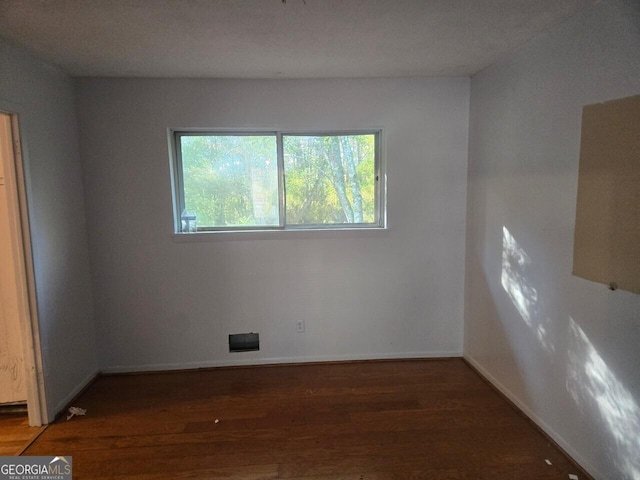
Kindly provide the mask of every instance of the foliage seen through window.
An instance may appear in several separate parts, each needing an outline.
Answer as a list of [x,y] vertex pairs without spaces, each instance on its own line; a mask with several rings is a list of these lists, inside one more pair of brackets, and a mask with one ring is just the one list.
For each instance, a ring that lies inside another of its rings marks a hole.
[[198,230],[217,230],[306,227],[328,228],[332,226],[380,226],[378,155],[378,133],[317,135],[309,134],[199,134],[178,132],[175,137],[178,150],[178,173],[181,180],[178,184],[179,212],[186,211],[196,215]]

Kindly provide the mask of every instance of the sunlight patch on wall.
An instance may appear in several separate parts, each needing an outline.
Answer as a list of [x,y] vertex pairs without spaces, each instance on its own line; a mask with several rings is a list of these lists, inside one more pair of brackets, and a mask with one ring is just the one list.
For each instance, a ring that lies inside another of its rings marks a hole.
[[640,480],[640,408],[631,394],[608,367],[580,326],[570,316],[569,321],[570,335],[569,364],[567,380],[567,388],[582,413],[587,417],[597,410],[609,431],[616,447],[610,449],[608,453],[619,469],[625,472],[630,479]]
[[511,299],[514,305],[527,325],[532,327],[532,311],[538,301],[537,290],[528,282],[525,272],[528,267],[531,263],[529,256],[518,244],[507,228],[503,226],[502,276],[501,274],[501,282],[504,289]]
[[543,348],[550,353],[554,352],[555,348],[549,337],[548,325],[552,321],[548,317],[542,322],[542,317],[538,292],[529,278],[528,270],[531,264],[531,260],[529,256],[521,247],[507,228],[503,226],[503,239],[502,262],[501,284],[525,323],[532,329]]

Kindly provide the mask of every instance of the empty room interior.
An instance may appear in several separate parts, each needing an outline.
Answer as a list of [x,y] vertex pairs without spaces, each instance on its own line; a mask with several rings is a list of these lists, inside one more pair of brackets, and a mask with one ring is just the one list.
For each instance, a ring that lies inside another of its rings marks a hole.
[[0,281],[0,456],[61,456],[72,459],[74,478],[423,479],[562,478],[640,480],[640,3],[636,0],[236,0],[186,1],[10,0],[0,3],[0,233],[3,269]]

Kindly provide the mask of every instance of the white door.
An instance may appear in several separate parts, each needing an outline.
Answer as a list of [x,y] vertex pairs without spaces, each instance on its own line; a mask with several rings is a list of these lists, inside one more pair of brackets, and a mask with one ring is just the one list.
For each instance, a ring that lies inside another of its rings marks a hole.
[[14,245],[10,216],[15,201],[9,193],[6,176],[8,168],[14,166],[11,130],[11,116],[0,113],[0,404],[23,402],[27,400],[25,377],[25,369],[21,339],[21,330],[19,312],[19,300],[18,285],[20,281],[19,272],[15,262],[21,261]]

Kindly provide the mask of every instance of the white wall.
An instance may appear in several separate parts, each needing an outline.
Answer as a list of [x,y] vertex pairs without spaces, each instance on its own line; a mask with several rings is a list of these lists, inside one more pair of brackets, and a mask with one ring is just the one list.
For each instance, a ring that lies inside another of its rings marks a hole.
[[572,257],[582,106],[640,93],[640,2],[632,1],[601,1],[531,42],[507,60],[472,77],[471,99],[464,354],[520,405],[598,479],[640,479],[640,297],[571,276]]
[[[444,79],[245,81],[213,80],[85,79],[78,82],[81,145],[86,192],[101,365],[108,371],[178,368],[213,365],[365,358],[462,355],[464,257],[469,79]],[[182,242],[174,238],[167,138],[168,127],[338,129],[384,127],[388,176],[388,232],[311,232],[209,237],[210,241]],[[228,352],[228,333],[260,332],[261,351],[241,354]],[[306,322],[306,333],[295,333],[295,323],[299,318]]]
[[79,159],[77,124],[73,81],[59,71],[32,58],[20,51],[0,41],[0,109],[19,115],[24,161],[36,286],[37,302],[48,416],[50,421],[97,371],[93,317],[81,169]]

